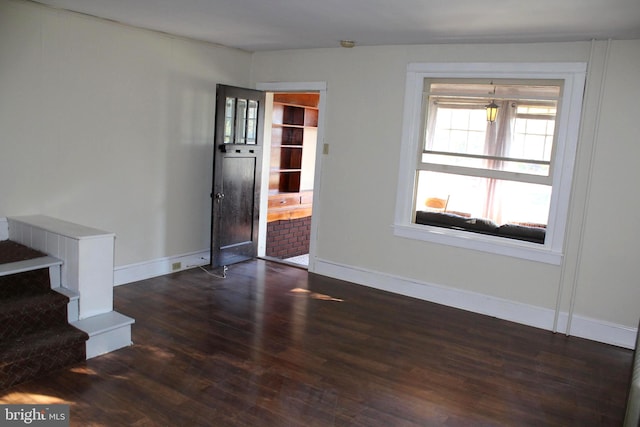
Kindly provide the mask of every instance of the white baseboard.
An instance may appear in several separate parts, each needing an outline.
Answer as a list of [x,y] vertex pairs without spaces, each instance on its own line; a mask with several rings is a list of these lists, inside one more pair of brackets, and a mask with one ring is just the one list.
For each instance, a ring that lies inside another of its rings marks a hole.
[[[316,259],[314,273],[323,275],[390,292],[465,310],[547,330],[553,330],[554,310],[526,304],[468,291],[428,283],[380,272],[340,264],[325,260]],[[574,315],[572,321],[570,335],[631,349],[635,347],[637,329],[596,319]],[[562,311],[559,316],[558,333],[566,333],[568,314]]]
[[[589,318],[578,315],[574,315],[572,321],[570,335],[630,349],[636,348],[636,340],[638,328],[630,327],[601,320],[597,319]],[[561,317],[567,318],[566,313],[561,313]]]
[[[179,255],[138,263],[123,266],[119,266],[114,269],[114,286],[117,286],[167,274],[200,266],[209,264],[210,251],[203,251]],[[180,262],[180,267],[174,269],[174,265]]]

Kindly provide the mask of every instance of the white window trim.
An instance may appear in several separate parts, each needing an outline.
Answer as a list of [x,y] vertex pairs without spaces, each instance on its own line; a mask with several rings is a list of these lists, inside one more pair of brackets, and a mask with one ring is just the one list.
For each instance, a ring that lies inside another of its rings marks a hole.
[[[562,262],[564,241],[579,131],[586,71],[586,62],[556,63],[410,63],[407,67],[399,173],[394,224],[395,236],[420,240],[558,265]],[[415,187],[417,157],[422,151],[421,133],[423,117],[423,95],[425,78],[550,79],[565,80],[558,118],[557,149],[553,163],[552,178],[553,187],[546,238],[544,245],[512,239],[424,225],[416,225],[413,221],[413,202]]]

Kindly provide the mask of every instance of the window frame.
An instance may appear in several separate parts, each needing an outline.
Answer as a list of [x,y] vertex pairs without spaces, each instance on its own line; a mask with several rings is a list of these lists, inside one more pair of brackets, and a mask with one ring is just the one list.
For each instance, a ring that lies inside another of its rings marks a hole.
[[[411,63],[407,65],[398,184],[393,230],[395,236],[442,244],[558,265],[562,262],[564,244],[572,182],[582,111],[582,104],[586,75],[586,62],[546,62],[542,63]],[[556,148],[551,160],[552,191],[549,216],[544,244],[535,243],[506,238],[426,225],[415,224],[414,202],[416,187],[418,156],[422,156],[423,144],[424,100],[425,82],[427,78],[448,79],[541,79],[564,80],[563,91],[558,104]]]

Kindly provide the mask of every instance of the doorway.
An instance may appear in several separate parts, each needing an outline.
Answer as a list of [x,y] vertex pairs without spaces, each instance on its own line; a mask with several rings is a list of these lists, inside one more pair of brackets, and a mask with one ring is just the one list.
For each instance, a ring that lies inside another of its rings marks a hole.
[[[279,225],[288,224],[295,220],[305,220],[304,229],[295,232],[296,238],[303,241],[305,249],[293,254],[277,254],[272,259],[304,266],[311,272],[315,272],[315,250],[317,239],[320,184],[322,157],[328,154],[329,146],[323,142],[323,130],[327,92],[327,82],[301,82],[297,83],[257,83],[257,90],[221,85],[217,89],[213,183],[212,192],[211,266],[217,268],[255,257],[266,257],[268,222],[290,221]],[[271,145],[272,133],[281,138],[277,144]],[[269,213],[269,198],[275,212]],[[301,96],[303,100],[286,98],[292,96]],[[275,113],[278,126],[272,126]],[[274,113],[274,98],[279,105]],[[278,164],[271,167],[271,157]]]
[[267,98],[267,111],[265,123],[265,146],[269,153],[267,190],[266,230],[263,255],[267,258],[281,261],[308,268],[311,238],[316,156],[317,148],[320,93],[316,91],[302,92],[269,92]]
[[[260,82],[256,84],[256,88],[266,92],[266,110],[265,115],[264,150],[262,174],[262,182],[269,182],[271,149],[271,128],[273,97],[276,93],[319,93],[318,104],[318,119],[312,199],[312,206],[311,227],[309,241],[308,272],[314,272],[316,263],[316,247],[318,243],[319,228],[318,221],[322,207],[319,203],[322,182],[321,178],[323,158],[329,154],[329,145],[324,142],[324,126],[326,114],[327,96],[327,82]],[[263,185],[261,194],[260,223],[258,243],[258,257],[265,257],[266,253],[267,219],[268,198],[269,196],[268,185]]]

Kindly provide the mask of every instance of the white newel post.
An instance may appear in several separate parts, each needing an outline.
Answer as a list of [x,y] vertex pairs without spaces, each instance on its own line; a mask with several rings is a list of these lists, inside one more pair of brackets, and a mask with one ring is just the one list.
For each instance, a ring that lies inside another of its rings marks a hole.
[[79,318],[81,319],[113,311],[114,238],[114,234],[100,234],[102,235],[85,236],[78,238],[76,242],[72,242],[74,251],[77,244],[78,263],[73,265],[74,271],[70,272],[68,279],[74,282],[72,287],[80,296]]

